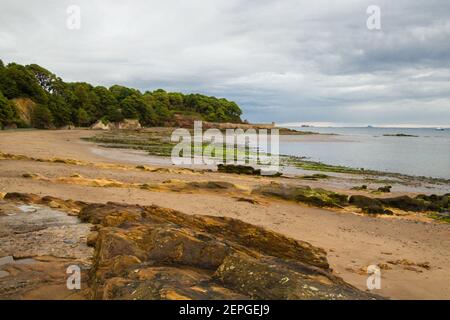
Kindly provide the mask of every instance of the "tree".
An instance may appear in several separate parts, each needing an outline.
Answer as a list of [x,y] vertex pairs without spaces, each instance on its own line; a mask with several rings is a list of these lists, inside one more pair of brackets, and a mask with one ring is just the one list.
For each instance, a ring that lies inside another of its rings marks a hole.
[[101,86],[98,86],[93,89],[96,96],[97,96],[96,105],[96,112],[95,117],[99,118],[107,114],[108,110],[113,109],[117,109],[118,107],[118,103],[116,99],[112,93],[106,88]]
[[40,106],[36,108],[35,121],[36,125],[40,127],[62,126],[72,124],[88,125],[95,120],[103,119],[115,122],[121,121],[125,118],[139,119],[142,124],[150,126],[162,125],[169,120],[175,112],[191,114],[210,121],[221,121],[240,122],[241,111],[238,105],[234,102],[198,94],[185,95],[177,92],[170,92],[160,89],[143,94],[138,90],[119,85],[114,85],[109,88],[98,86],[94,87],[88,83],[83,82],[67,83],[48,70],[36,64],[24,66],[14,63],[9,63],[6,67],[0,59],[0,91],[2,92],[0,122],[2,126],[7,121],[19,124],[16,109],[12,104],[11,99],[28,97]]
[[77,114],[77,121],[80,126],[88,126],[90,123],[90,119],[89,115],[84,108],[79,108]]
[[106,113],[106,119],[112,122],[119,122],[124,120],[125,118],[123,114],[122,113],[121,109],[115,106],[109,106]]
[[139,119],[139,114],[138,110],[141,109],[143,102],[140,98],[140,96],[136,94],[133,94],[124,99],[120,104],[123,116],[126,118],[133,119]]
[[147,105],[151,107],[154,113],[155,117],[152,123],[154,125],[163,125],[165,121],[169,120],[171,116],[171,113],[169,109],[170,104],[168,95],[165,91],[160,89],[154,92],[146,92],[143,97]]
[[0,128],[2,128],[7,125],[9,125],[15,122],[15,111],[14,107],[10,101],[0,92]]
[[0,81],[0,90],[10,99],[18,97],[28,97],[40,103],[47,103],[47,97],[46,93],[37,80],[32,72],[28,70],[23,66],[14,63],[10,63],[3,71],[2,77],[5,77],[4,81]]
[[58,81],[58,78],[52,73],[46,69],[36,64],[32,64],[27,66],[26,65],[26,69],[32,72],[36,78],[39,84],[45,91],[50,93],[53,92],[54,88],[53,89],[54,84]]
[[32,115],[32,123],[33,127],[41,129],[47,129],[52,127],[53,125],[53,118],[52,114],[48,108],[48,107],[44,105],[38,104],[35,108]]
[[61,95],[51,95],[48,102],[48,107],[53,117],[53,124],[57,127],[61,127],[73,123],[71,113],[72,115],[71,107]]
[[129,88],[122,86],[119,85],[115,85],[109,88],[110,92],[111,92],[118,102],[120,102],[129,96],[130,96],[135,93],[141,94],[140,93],[138,90]]
[[171,110],[183,110],[184,108],[184,99],[183,94],[175,92],[173,92],[168,94],[170,107]]

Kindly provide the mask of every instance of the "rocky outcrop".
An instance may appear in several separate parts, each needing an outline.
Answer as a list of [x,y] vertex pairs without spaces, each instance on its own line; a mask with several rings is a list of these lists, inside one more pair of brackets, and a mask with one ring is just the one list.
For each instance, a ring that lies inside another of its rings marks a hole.
[[[39,196],[14,193],[5,195],[5,200],[0,200],[0,300],[5,299],[85,299],[87,291],[86,280],[82,285],[82,290],[69,290],[66,285],[68,275],[66,271],[69,266],[78,266],[82,273],[90,268],[93,249],[88,246],[86,241],[92,225],[81,223],[77,217],[68,215],[64,210],[52,208],[61,206],[70,211],[75,210],[75,201],[66,201],[50,197],[39,198]],[[82,279],[87,279],[87,274],[83,274]]]
[[[48,204],[71,210],[79,209],[79,217],[82,226],[92,226],[90,235],[84,236],[88,245],[95,247],[91,268],[89,272],[89,297],[93,299],[309,299],[374,299],[378,297],[354,288],[332,273],[327,262],[325,251],[306,242],[295,240],[274,232],[231,218],[183,214],[177,211],[156,206],[143,206],[114,203],[92,204],[48,197],[41,198],[35,195],[10,193],[5,196],[6,201]],[[59,247],[57,243],[59,238],[49,241],[55,248]],[[71,247],[72,252],[77,252],[77,247]],[[58,235],[64,236],[64,231],[59,231]],[[60,252],[61,257],[68,253]]]
[[333,192],[318,188],[314,189],[307,186],[294,186],[275,183],[271,183],[270,185],[261,186],[255,189],[252,193],[256,194],[266,196],[279,198],[308,204],[320,207],[343,207],[348,205],[348,195],[340,194]]
[[35,102],[29,98],[16,98],[11,100],[13,102],[17,112],[18,118],[28,125],[31,125],[33,112],[36,106]]
[[392,188],[393,187],[388,185],[386,186],[380,187],[376,190],[383,193],[390,193]]
[[80,216],[83,221],[96,224],[98,229],[95,239],[95,264],[91,272],[92,297],[96,299],[225,299],[251,298],[266,299],[370,299],[375,297],[358,290],[332,274],[329,268],[324,251],[305,242],[293,240],[276,233],[234,219],[205,216],[190,216],[176,211],[155,206],[142,207],[111,203],[89,205],[82,209]]
[[392,208],[404,211],[421,212],[444,212],[449,210],[450,194],[440,195],[419,195],[413,198],[409,196],[401,196],[389,198],[372,198],[360,195],[354,195],[350,197],[349,202],[351,204],[362,209],[365,213],[384,214],[392,214],[392,211],[384,208]]
[[361,195],[352,195],[349,199],[349,203],[359,208],[364,212],[370,214],[392,214],[392,212],[388,210],[384,209],[382,202],[380,200],[368,197]]
[[91,125],[90,129],[95,130],[111,130],[111,126],[110,128],[109,123],[105,123],[101,120],[98,120],[98,121]]
[[250,175],[261,175],[261,171],[260,169],[256,169],[250,166],[240,165],[229,165],[219,164],[218,167],[218,172],[227,173],[241,174]]
[[124,119],[123,121],[119,122],[109,122],[105,123],[101,120],[99,120],[89,127],[93,130],[134,130],[141,129],[142,127],[138,119]]

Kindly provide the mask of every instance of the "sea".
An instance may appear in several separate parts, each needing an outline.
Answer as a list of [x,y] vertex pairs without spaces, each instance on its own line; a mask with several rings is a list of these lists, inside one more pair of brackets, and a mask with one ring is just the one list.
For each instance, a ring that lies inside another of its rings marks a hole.
[[[304,157],[308,160],[317,161],[329,164],[399,173],[410,175],[450,179],[450,129],[438,130],[434,128],[388,128],[366,127],[288,127],[302,131],[309,131],[324,134],[330,134],[329,139],[305,139],[305,141],[285,141],[280,138],[280,154]],[[409,136],[394,136],[398,134]]]

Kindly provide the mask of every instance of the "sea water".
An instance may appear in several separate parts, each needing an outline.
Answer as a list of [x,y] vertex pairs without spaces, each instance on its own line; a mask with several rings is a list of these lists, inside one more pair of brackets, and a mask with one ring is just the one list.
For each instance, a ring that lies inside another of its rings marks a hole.
[[[311,139],[288,141],[280,140],[280,154],[284,154],[305,157],[309,160],[322,162],[328,164],[400,173],[411,175],[450,179],[450,129],[440,131],[430,128],[336,128],[328,127],[324,128],[314,127],[301,128],[291,127],[290,128],[303,131],[310,131],[325,134],[336,134],[322,139]],[[397,134],[411,135],[407,137],[389,136]]]

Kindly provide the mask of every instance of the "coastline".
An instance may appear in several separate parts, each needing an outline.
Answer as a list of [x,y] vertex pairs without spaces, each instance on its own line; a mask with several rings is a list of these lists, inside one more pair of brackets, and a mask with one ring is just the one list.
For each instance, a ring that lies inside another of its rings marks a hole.
[[[92,136],[97,132],[86,130],[48,131],[33,130],[16,132],[1,132],[0,151],[14,155],[24,155],[29,158],[1,160],[0,177],[0,192],[22,192],[90,202],[114,202],[145,205],[156,205],[177,210],[187,214],[202,214],[235,218],[273,230],[298,240],[307,241],[316,246],[324,248],[334,273],[361,290],[365,290],[366,274],[363,269],[372,263],[390,267],[383,271],[383,280],[387,285],[377,293],[383,296],[396,299],[435,298],[449,298],[450,272],[450,242],[450,225],[430,218],[427,214],[408,212],[390,216],[373,216],[364,214],[353,208],[323,208],[252,194],[251,190],[257,186],[267,186],[273,183],[280,183],[290,186],[307,186],[358,195],[389,197],[439,191],[439,184],[432,190],[425,182],[417,181],[410,186],[393,184],[392,193],[375,195],[368,191],[358,191],[351,188],[364,183],[357,176],[339,173],[328,173],[329,178],[307,179],[301,175],[296,177],[258,177],[197,170],[181,169],[171,165],[155,165],[139,169],[136,163],[126,158],[109,157],[91,151],[97,148],[95,144],[80,140],[81,137]],[[417,263],[430,262],[431,270],[390,263],[403,259]],[[208,181],[228,183],[230,187],[219,191],[201,187]],[[142,151],[111,149],[104,148],[103,152],[136,152],[146,156]],[[370,190],[384,185],[385,181],[369,183]],[[151,189],[134,188],[135,183],[149,185]],[[72,162],[63,159],[74,159],[79,162]],[[195,182],[199,187],[191,189]],[[23,174],[32,174],[27,179]]]

